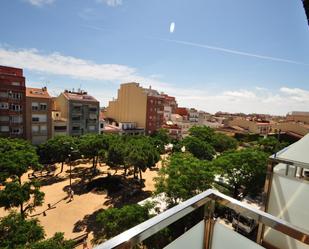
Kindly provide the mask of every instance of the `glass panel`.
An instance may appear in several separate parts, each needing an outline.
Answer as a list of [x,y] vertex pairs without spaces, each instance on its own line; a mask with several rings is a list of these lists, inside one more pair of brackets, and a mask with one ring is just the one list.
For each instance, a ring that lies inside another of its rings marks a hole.
[[263,247],[250,240],[222,224],[216,222],[214,226],[214,229],[212,239],[212,244],[211,248],[214,249],[237,249],[241,248],[252,249],[261,249],[265,247]]
[[204,220],[203,220],[197,224],[167,246],[163,248],[166,249],[177,249],[182,248],[186,249],[188,248],[201,249],[205,247],[203,247],[204,239]]

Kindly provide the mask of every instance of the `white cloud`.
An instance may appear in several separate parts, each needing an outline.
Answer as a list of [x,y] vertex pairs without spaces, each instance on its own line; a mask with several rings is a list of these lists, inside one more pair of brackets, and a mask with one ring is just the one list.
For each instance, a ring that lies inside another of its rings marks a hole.
[[41,6],[49,4],[51,4],[56,0],[24,0],[27,2],[31,4],[32,5],[37,6]]
[[111,7],[115,7],[121,5],[122,5],[122,0],[97,0],[98,3],[103,3]]
[[[251,112],[277,114],[285,114],[290,111],[296,110],[301,111],[308,111],[309,107],[309,91],[298,88],[290,88],[284,85],[276,91],[271,91],[266,88],[255,87],[246,89],[238,89],[236,88],[224,89],[220,92],[208,91],[207,87],[201,87],[201,84],[196,84],[189,82],[187,87],[168,83],[163,81],[164,76],[159,74],[155,74],[144,76],[139,73],[137,69],[127,65],[113,64],[99,64],[92,61],[56,53],[45,54],[35,49],[18,49],[18,50],[0,46],[0,64],[5,65],[23,68],[35,73],[40,77],[52,78],[53,75],[62,76],[82,81],[86,81],[87,88],[105,105],[114,97],[116,97],[118,84],[125,82],[139,82],[145,87],[151,86],[159,91],[163,91],[168,94],[176,97],[180,106],[194,107],[200,109],[210,112],[223,111],[253,113]],[[68,87],[66,82],[58,83],[57,87],[54,83],[48,85],[51,93],[58,92]],[[100,85],[100,83],[108,83],[110,82],[114,83],[112,88],[105,89],[107,85]],[[31,84],[28,77],[27,84]],[[221,86],[218,81],[215,85]]]

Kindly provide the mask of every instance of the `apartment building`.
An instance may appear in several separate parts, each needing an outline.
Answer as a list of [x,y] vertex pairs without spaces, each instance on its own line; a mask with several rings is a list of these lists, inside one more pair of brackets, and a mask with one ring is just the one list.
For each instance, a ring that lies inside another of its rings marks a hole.
[[52,99],[48,92],[46,87],[41,88],[26,88],[26,138],[34,144],[37,145],[47,141],[52,135],[52,124],[51,117],[52,103]]
[[161,96],[164,97],[163,103],[164,107],[164,121],[166,122],[171,120],[171,115],[175,113],[178,106],[177,102],[176,101],[175,97],[169,96],[166,94],[161,93]]
[[26,95],[25,78],[23,75],[23,70],[18,68],[8,67],[4,66],[0,66],[0,136],[7,137],[25,138],[25,132],[26,128],[25,119]]
[[[80,90],[76,92],[66,90],[54,99],[54,113],[53,117],[54,127],[54,133],[57,127],[57,133],[66,133],[70,135],[76,136],[81,135],[88,133],[99,133],[99,103],[96,99],[85,92]],[[55,117],[58,113],[59,120],[56,120]],[[59,126],[61,128],[59,131]],[[57,124],[57,126],[54,125]]]
[[138,83],[132,82],[134,83],[129,83],[121,84],[120,88],[118,91],[117,99],[110,101],[108,106],[106,110],[106,117],[114,120],[120,123],[135,123],[137,128],[141,129],[145,129],[146,134],[150,134],[154,132],[160,128],[163,124],[164,119],[163,115],[164,111],[164,96],[159,95],[158,91],[151,89],[151,87],[147,88],[142,88]]

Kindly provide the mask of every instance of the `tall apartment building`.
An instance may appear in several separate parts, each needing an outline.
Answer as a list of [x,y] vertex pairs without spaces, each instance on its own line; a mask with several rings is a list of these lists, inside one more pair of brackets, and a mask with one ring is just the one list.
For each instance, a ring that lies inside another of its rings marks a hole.
[[44,142],[52,136],[51,123],[52,125],[51,118],[52,102],[51,97],[48,92],[46,87],[41,88],[26,88],[26,138],[34,144],[36,145]]
[[177,102],[176,101],[175,97],[169,96],[166,94],[161,94],[162,97],[164,97],[163,104],[164,102],[164,121],[166,122],[171,120],[171,115],[175,113],[178,106]]
[[23,75],[23,71],[22,69],[3,66],[0,66],[0,136],[9,137],[25,138],[25,116],[26,96],[25,78]]
[[[53,116],[54,118],[53,123],[55,124],[55,119],[57,114],[61,115],[61,119],[57,120],[57,130],[61,125],[63,130],[60,131],[61,133],[65,133],[69,135],[82,135],[88,133],[98,133],[99,129],[99,102],[93,97],[87,94],[87,92],[81,91],[75,92],[66,90],[65,92],[61,93],[58,97],[54,98],[54,109]],[[58,121],[65,121],[60,123]],[[56,127],[53,128],[56,129]]]
[[142,128],[146,130],[146,134],[150,134],[162,127],[164,119],[163,120],[164,102],[164,96],[160,95],[156,90],[144,88],[133,82],[134,83],[129,83],[121,84],[118,94],[117,99],[109,102],[106,113],[106,117],[111,118],[120,123],[131,122],[136,123],[137,128]]

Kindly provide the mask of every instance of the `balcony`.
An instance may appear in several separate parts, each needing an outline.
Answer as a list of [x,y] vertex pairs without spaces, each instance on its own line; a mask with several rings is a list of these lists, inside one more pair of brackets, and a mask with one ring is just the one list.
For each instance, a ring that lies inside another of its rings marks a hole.
[[[188,230],[184,230],[185,232],[177,238],[164,247],[164,249],[180,249],[184,248],[205,249],[230,249],[247,248],[251,249],[268,248],[272,248],[263,244],[263,232],[266,228],[270,228],[286,237],[293,239],[307,248],[309,244],[309,231],[304,230],[276,217],[262,211],[258,210],[247,204],[243,203],[214,190],[208,190],[174,207],[124,232],[102,244],[94,248],[99,249],[125,248],[123,249],[133,248],[161,230],[187,216],[197,210],[202,208],[203,214],[196,224]],[[255,220],[259,226],[257,237],[251,240],[235,231],[229,226],[225,225],[225,222],[221,222],[217,210],[219,205],[226,209],[233,210],[237,213]]]

